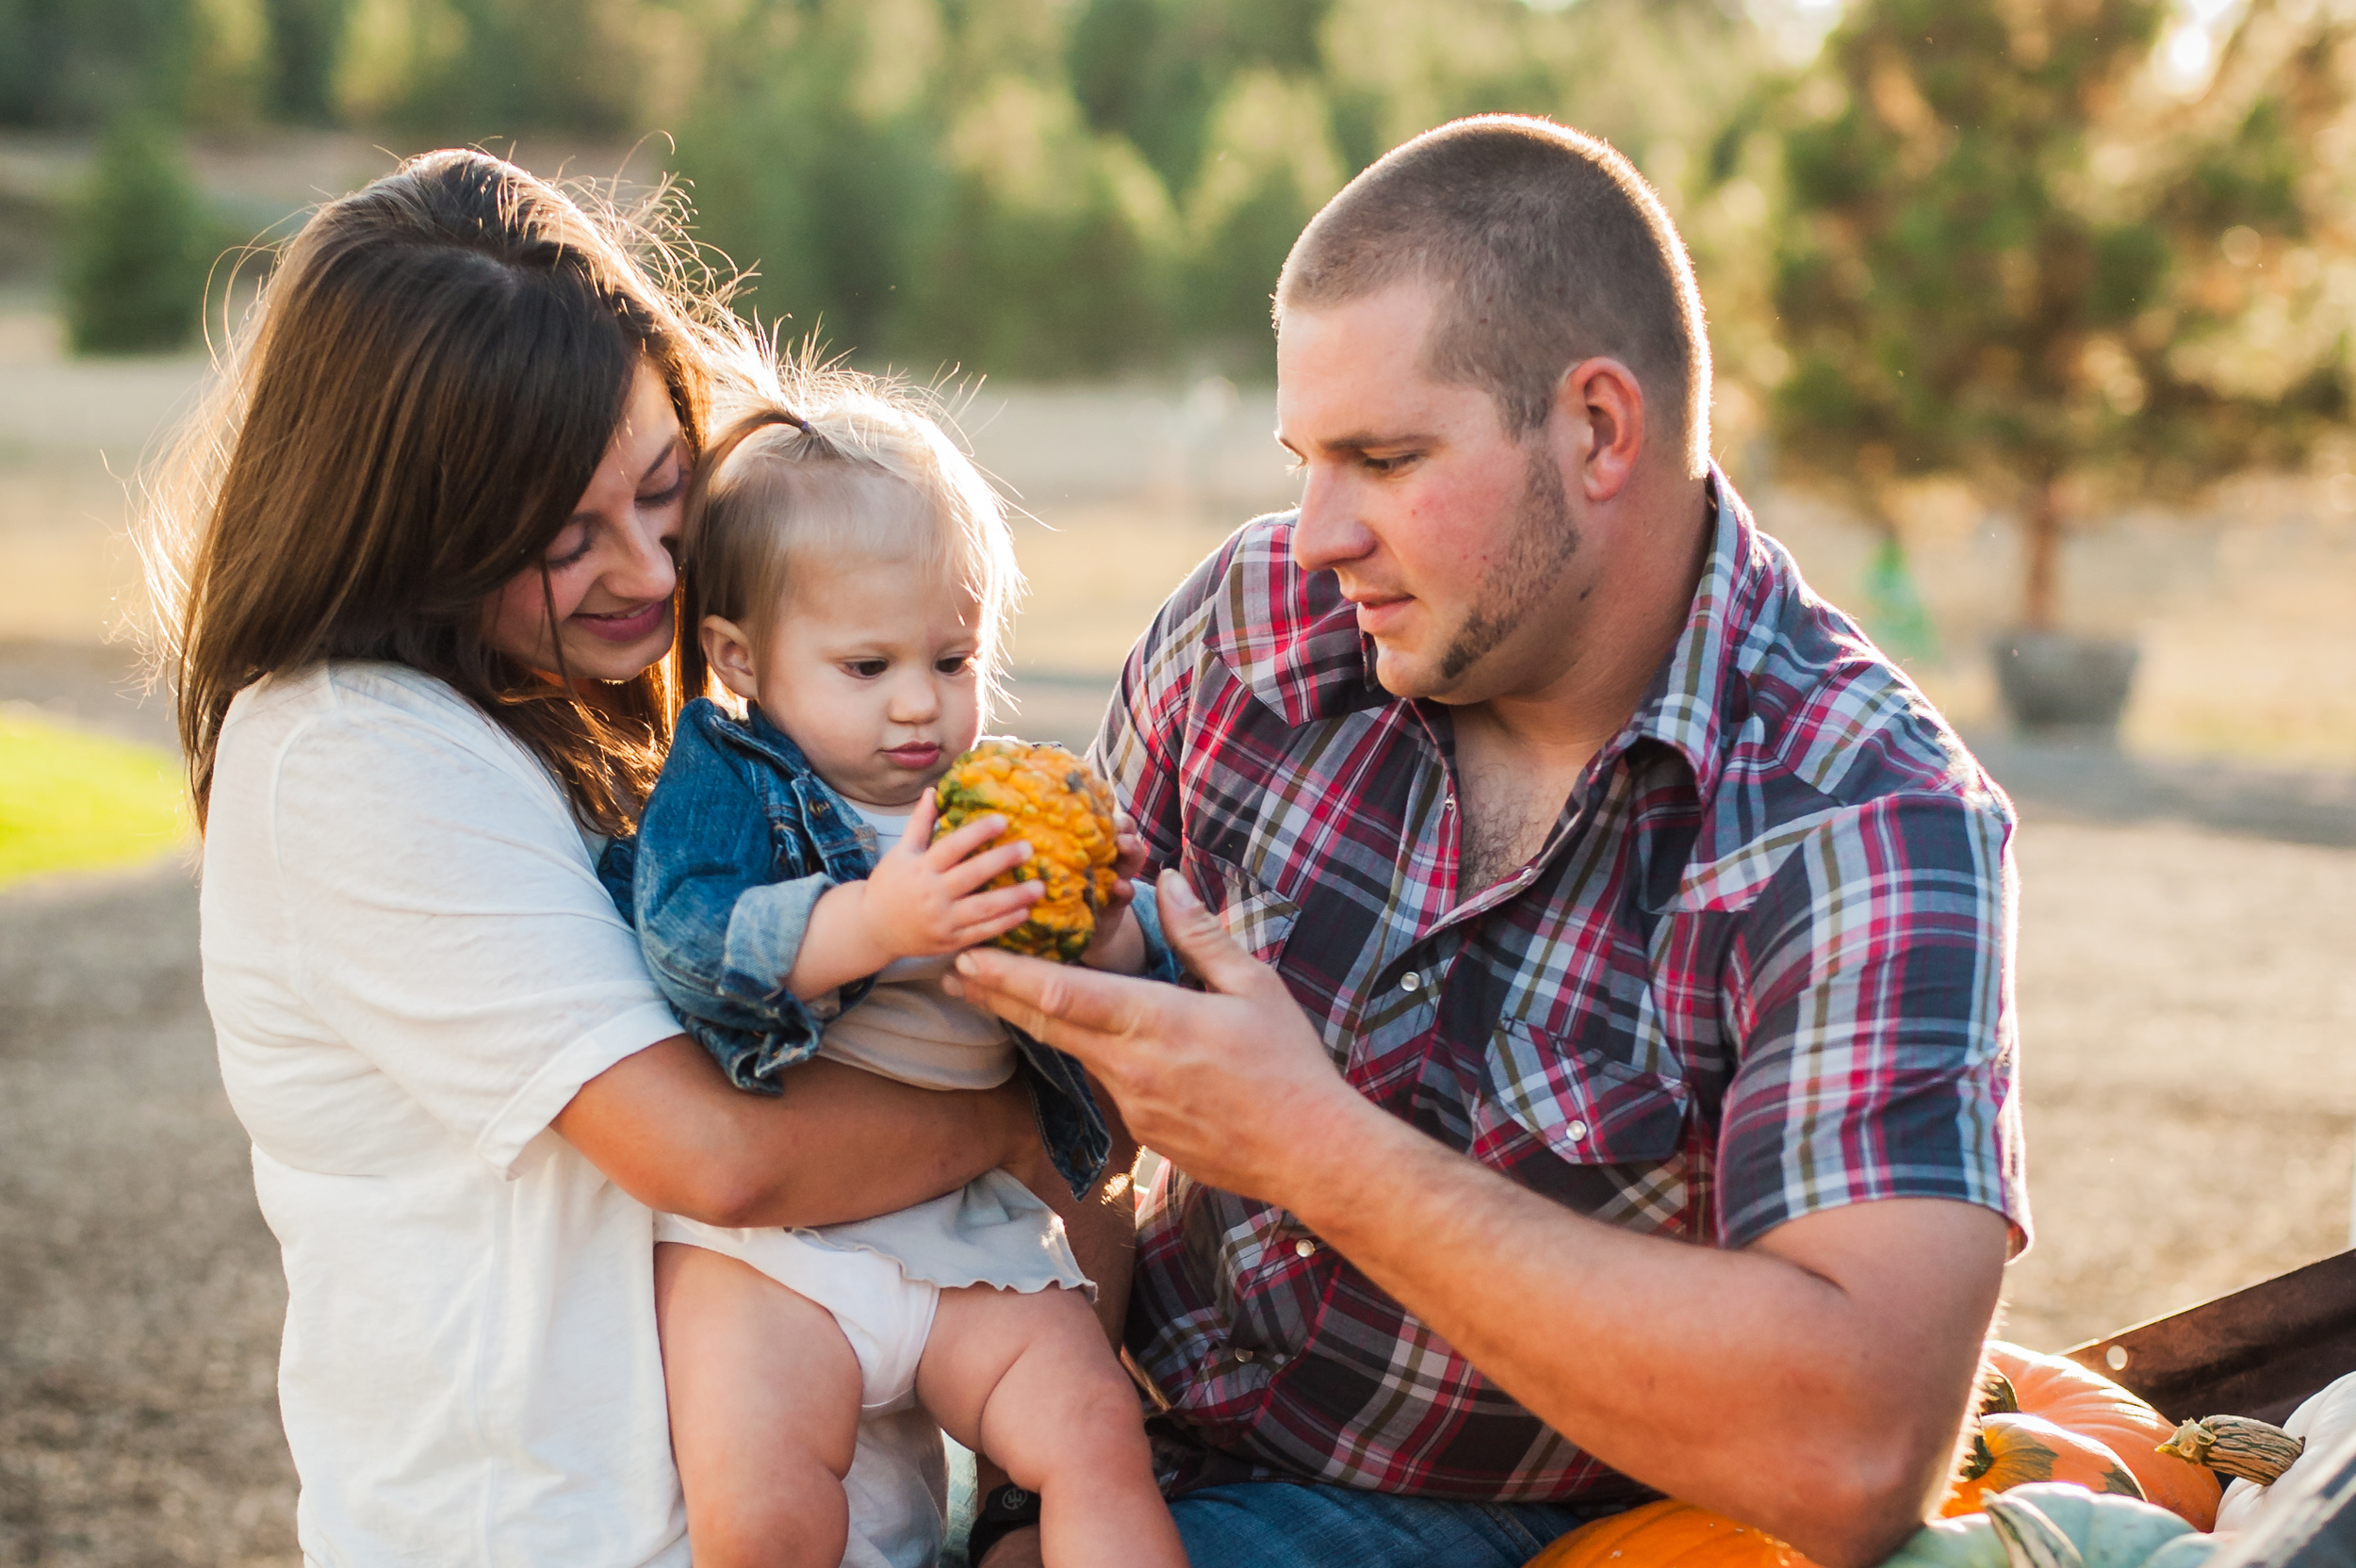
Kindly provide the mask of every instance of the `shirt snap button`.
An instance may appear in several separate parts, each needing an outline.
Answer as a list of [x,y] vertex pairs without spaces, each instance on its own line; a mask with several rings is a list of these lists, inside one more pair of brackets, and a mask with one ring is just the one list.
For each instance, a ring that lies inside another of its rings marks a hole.
[[1240,1348],[1234,1351],[1235,1359],[1239,1362],[1249,1363],[1254,1360],[1254,1352],[1248,1348]]
[[1317,1243],[1306,1238],[1295,1242],[1294,1250],[1297,1257],[1305,1259],[1312,1256],[1317,1250]]
[[1403,976],[1400,983],[1402,989],[1410,992],[1414,992],[1419,989],[1422,983],[1420,975],[1411,971]]
[[1580,1120],[1573,1120],[1566,1125],[1565,1132],[1568,1139],[1573,1142],[1585,1140],[1589,1131],[1587,1124]]

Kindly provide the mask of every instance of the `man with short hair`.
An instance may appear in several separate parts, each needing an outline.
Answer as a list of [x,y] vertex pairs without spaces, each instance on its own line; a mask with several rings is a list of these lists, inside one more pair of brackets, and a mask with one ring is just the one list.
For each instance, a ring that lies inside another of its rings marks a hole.
[[1652,191],[1608,146],[1542,121],[1493,116],[1446,126],[1393,151],[1337,195],[1297,241],[1277,289],[1280,437],[1306,470],[1300,510],[1244,527],[1176,592],[1132,655],[1097,750],[1162,869],[1162,919],[1204,989],[1182,990],[977,951],[958,960],[969,994],[1085,1061],[1170,1172],[1144,1202],[1128,1348],[1158,1405],[1159,1451],[1194,1563],[1517,1564],[1576,1525],[1661,1491],[1766,1530],[1833,1568],[1877,1561],[1913,1529],[1941,1487],[2006,1256],[2028,1237],[2013,1075],[2010,807],[1931,707],[1758,529],[1708,454],[1709,355],[1685,252]]

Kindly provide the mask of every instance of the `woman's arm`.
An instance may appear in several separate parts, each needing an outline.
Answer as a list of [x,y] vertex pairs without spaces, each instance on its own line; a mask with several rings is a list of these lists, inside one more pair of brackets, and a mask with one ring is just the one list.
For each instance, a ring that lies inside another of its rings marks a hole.
[[983,1092],[943,1092],[903,1085],[858,1069],[821,1059],[802,1064],[786,1076],[778,1098],[749,1094],[732,1087],[709,1055],[686,1036],[674,1036],[621,1060],[583,1085],[551,1125],[621,1188],[650,1207],[722,1226],[814,1226],[871,1217],[953,1191],[988,1169],[1004,1165],[1038,1190],[1056,1182],[1035,1128],[1027,1096],[1017,1082]]

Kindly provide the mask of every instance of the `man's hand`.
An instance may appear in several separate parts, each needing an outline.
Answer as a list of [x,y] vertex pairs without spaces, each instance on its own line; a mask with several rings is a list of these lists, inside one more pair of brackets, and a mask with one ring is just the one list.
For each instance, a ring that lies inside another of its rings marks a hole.
[[1075,969],[992,950],[962,954],[953,980],[968,998],[1045,1042],[1078,1057],[1109,1090],[1136,1137],[1197,1180],[1288,1207],[1289,1174],[1305,1169],[1372,1119],[1393,1121],[1352,1090],[1337,1072],[1315,1028],[1275,973],[1238,948],[1177,872],[1165,872],[1157,884],[1162,921],[1173,949],[1208,988],[1204,993]]

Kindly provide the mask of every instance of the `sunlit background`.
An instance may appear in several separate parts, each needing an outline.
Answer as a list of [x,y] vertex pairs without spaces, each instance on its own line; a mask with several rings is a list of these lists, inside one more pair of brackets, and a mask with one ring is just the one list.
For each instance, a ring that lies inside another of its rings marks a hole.
[[630,202],[674,182],[715,268],[750,274],[741,304],[785,334],[942,392],[976,455],[1013,498],[1031,595],[1017,627],[1014,731],[1084,743],[1121,656],[1169,588],[1240,521],[1294,493],[1275,444],[1268,291],[1299,226],[1353,172],[1406,136],[1469,111],[1538,111],[1608,137],[1651,179],[1689,240],[1711,318],[1716,456],[1822,593],[1854,612],[1963,730],[2022,808],[2020,998],[2039,1242],[2009,1280],[2010,1332],[2052,1349],[2263,1278],[2348,1245],[2356,1093],[2356,14],[2315,0],[0,0],[0,1560],[48,1563],[291,1562],[291,1482],[270,1394],[282,1291],[216,1075],[195,973],[193,901],[167,706],[134,688],[137,564],[125,532],[139,476],[269,268],[268,241],[412,151],[472,141]]

